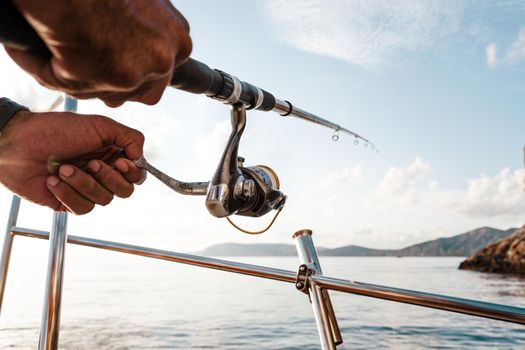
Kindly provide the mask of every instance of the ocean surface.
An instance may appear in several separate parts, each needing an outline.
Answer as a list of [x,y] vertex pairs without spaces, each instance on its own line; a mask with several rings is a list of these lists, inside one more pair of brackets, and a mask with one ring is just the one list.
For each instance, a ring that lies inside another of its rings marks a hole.
[[[296,291],[294,285],[161,261],[68,245],[61,325],[60,349],[320,349],[311,307],[306,296]],[[332,292],[332,298],[345,343],[337,349],[525,349],[525,327],[517,325],[362,297]],[[456,270],[461,258],[352,258],[320,257],[325,275],[359,281],[427,291],[514,305],[525,306],[525,281],[521,278]],[[38,331],[42,305],[46,254],[19,256],[15,243],[4,304],[0,317],[0,349],[35,349],[38,342]],[[294,258],[237,258],[238,261],[287,269],[296,270],[299,262]]]

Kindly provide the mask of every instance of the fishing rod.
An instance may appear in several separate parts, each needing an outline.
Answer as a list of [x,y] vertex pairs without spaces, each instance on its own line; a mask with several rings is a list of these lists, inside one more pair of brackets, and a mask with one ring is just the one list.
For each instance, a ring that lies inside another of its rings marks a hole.
[[[360,135],[340,125],[297,107],[289,101],[277,98],[271,93],[255,85],[241,80],[233,75],[217,69],[212,69],[207,65],[189,57],[187,61],[175,68],[169,86],[176,89],[196,94],[202,94],[231,106],[232,132],[213,178],[208,182],[185,182],[174,179],[151,165],[143,158],[136,160],[136,164],[156,177],[167,186],[179,193],[186,195],[206,195],[206,207],[211,214],[217,217],[225,217],[237,228],[246,233],[259,234],[269,229],[282,209],[287,197],[279,190],[280,184],[276,173],[269,167],[263,165],[244,167],[244,158],[237,156],[240,140],[246,125],[246,111],[251,109],[268,112],[275,112],[282,116],[291,116],[323,126],[334,130],[333,141],[339,140],[338,133],[346,133],[355,138],[355,145],[361,140],[368,146],[375,150],[375,145]],[[1,1],[0,6],[0,43],[45,56],[51,56],[51,52],[43,41],[11,1]],[[263,216],[272,210],[278,211],[274,218],[266,229],[254,232],[242,230],[229,219],[232,214],[255,217]]]
[[[250,83],[242,81],[235,76],[217,69],[212,69],[207,65],[190,57],[186,62],[175,68],[169,86],[176,89],[196,94],[202,94],[228,104],[243,103],[247,108],[266,112],[271,111],[284,116],[291,116],[327,127],[337,132],[345,133],[363,141],[374,148],[373,143],[354,132],[335,123],[297,107],[288,100],[276,98],[273,94]],[[13,47],[34,52],[46,56],[51,56],[49,49],[27,21],[10,1],[2,1],[0,8],[0,42]]]

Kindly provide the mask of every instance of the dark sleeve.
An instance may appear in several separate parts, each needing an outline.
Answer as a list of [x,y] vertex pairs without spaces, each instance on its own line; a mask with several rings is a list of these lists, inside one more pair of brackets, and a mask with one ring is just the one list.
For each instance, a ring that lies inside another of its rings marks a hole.
[[19,111],[24,110],[29,110],[28,108],[17,103],[13,101],[8,98],[2,97],[0,100],[0,134],[3,129],[8,123]]

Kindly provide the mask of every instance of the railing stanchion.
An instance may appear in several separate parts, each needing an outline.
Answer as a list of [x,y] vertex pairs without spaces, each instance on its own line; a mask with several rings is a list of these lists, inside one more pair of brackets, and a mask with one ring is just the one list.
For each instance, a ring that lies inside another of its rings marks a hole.
[[60,315],[63,281],[64,259],[66,240],[67,213],[63,212],[55,212],[53,218],[53,223],[50,235],[49,260],[48,262],[46,286],[39,341],[39,350],[57,350],[58,344],[60,321]]
[[[315,283],[308,281],[308,290],[314,313],[323,349],[335,349],[336,345],[342,344],[343,342],[337,321],[329,295],[327,290],[323,289]],[[316,250],[312,238],[312,230],[300,230],[293,235],[301,264],[312,271],[316,275],[322,275],[322,271]]]
[[[68,216],[67,212],[55,212],[53,215],[53,222],[49,237],[50,243],[47,273],[44,302],[39,339],[39,350],[56,350],[58,347],[62,294],[64,274],[64,267],[65,249],[67,241],[67,222]],[[77,101],[67,96],[65,102],[65,111],[77,112]]]
[[12,230],[16,225],[21,201],[19,196],[13,195],[12,201],[5,233],[4,241],[2,249],[2,253],[0,263],[0,315],[1,311],[7,277],[10,260],[12,246],[13,242],[13,237]]

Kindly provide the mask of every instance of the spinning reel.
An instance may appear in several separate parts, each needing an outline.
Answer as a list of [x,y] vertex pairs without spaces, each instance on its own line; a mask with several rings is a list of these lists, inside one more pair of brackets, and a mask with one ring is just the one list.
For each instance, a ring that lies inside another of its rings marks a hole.
[[[279,190],[280,186],[277,174],[269,166],[261,165],[244,167],[245,159],[238,156],[239,144],[246,125],[246,109],[243,103],[236,103],[231,106],[231,119],[232,131],[214,175],[210,182],[198,182],[188,183],[173,179],[151,165],[143,158],[136,161],[137,165],[145,169],[169,187],[181,194],[188,195],[206,195],[205,206],[212,215],[219,218],[226,217],[232,225],[243,232],[251,234],[263,233],[269,229],[284,206],[287,197]],[[230,220],[228,216],[235,215],[254,217],[262,216],[275,209],[277,212],[274,218],[266,229],[255,232],[247,231],[240,228]]]

